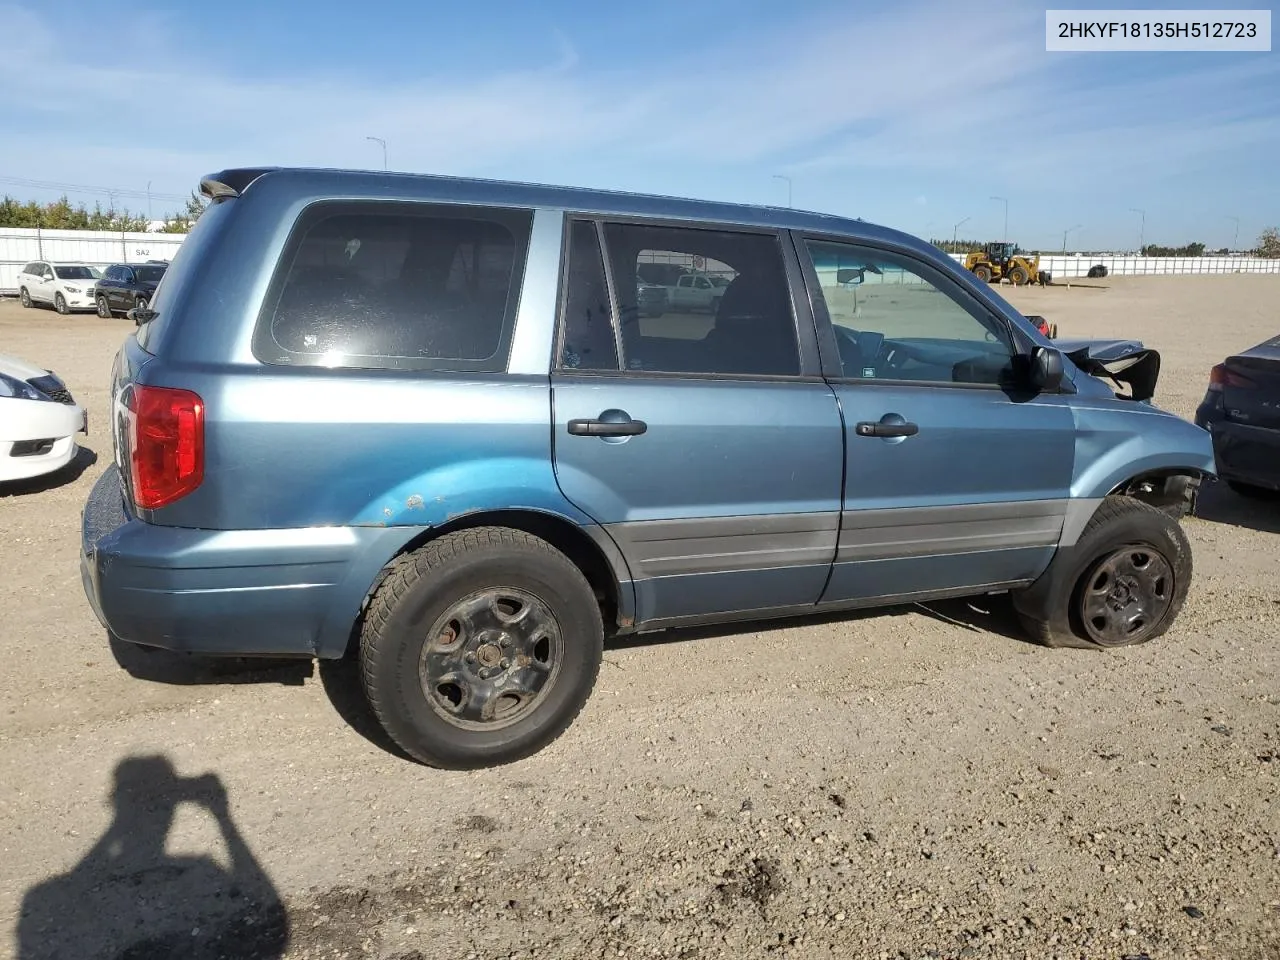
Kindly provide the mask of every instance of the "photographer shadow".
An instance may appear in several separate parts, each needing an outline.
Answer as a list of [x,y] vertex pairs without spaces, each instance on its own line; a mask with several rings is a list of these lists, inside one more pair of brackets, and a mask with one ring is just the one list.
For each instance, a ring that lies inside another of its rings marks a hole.
[[[274,887],[231,820],[227,794],[218,776],[180,777],[165,756],[128,757],[116,766],[113,794],[114,820],[96,844],[73,869],[30,888],[23,900],[17,927],[17,960],[49,960],[66,957],[109,960],[212,960],[223,957],[274,960],[283,956],[290,938],[286,911]],[[180,803],[195,803],[205,808],[218,823],[230,860],[226,868],[210,855],[179,855],[166,852],[166,839]]]

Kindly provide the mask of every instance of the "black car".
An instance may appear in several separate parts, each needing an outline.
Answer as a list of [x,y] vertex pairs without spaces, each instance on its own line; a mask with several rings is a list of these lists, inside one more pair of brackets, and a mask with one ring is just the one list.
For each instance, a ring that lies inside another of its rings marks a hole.
[[167,262],[149,262],[141,264],[113,264],[106,268],[101,279],[97,281],[95,299],[98,316],[104,318],[136,308],[145,308],[149,303],[168,266]]
[[1231,356],[1211,370],[1209,387],[1195,417],[1195,422],[1212,433],[1218,474],[1235,490],[1243,495],[1280,500],[1280,335],[1239,354]]

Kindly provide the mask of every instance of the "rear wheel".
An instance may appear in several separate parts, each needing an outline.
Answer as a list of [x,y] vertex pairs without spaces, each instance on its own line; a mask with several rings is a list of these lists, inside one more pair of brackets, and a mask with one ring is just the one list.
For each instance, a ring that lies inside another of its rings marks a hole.
[[59,292],[55,294],[54,305],[56,312],[63,315],[69,314],[70,310],[63,294]]
[[567,729],[590,696],[601,660],[603,640],[602,615],[590,586],[577,567],[545,541],[518,530],[484,526],[447,535],[400,559],[375,591],[362,628],[360,652],[362,680],[371,707],[390,737],[413,758],[436,767],[467,769],[512,762],[541,750]]
[[1043,575],[1029,587],[1013,595],[1014,605],[1025,629],[1037,641],[1051,647],[1111,648],[1145,643],[1165,633],[1176,618],[1186,598],[1192,574],[1191,548],[1178,522],[1163,511],[1133,498],[1118,496],[1104,499],[1074,546],[1061,548]]
[[96,296],[96,305],[97,315],[101,318],[108,319],[112,316],[107,298],[103,295]]
[[32,308],[32,301],[28,291],[25,287],[20,290],[19,298],[22,307],[27,308]]
[[973,269],[975,275],[981,282],[988,283],[992,277],[992,270],[987,264],[980,264]]

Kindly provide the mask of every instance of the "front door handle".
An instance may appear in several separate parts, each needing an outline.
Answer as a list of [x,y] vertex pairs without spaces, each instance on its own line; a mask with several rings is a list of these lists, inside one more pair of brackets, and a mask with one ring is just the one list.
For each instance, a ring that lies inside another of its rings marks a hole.
[[875,422],[865,421],[856,423],[856,432],[858,436],[883,438],[904,437],[915,436],[919,431],[918,424],[911,422],[887,422],[883,421]]
[[573,419],[568,422],[568,431],[570,435],[579,436],[612,437],[626,437],[639,435],[647,432],[647,425],[645,421],[632,419],[617,421],[610,421],[595,419]]

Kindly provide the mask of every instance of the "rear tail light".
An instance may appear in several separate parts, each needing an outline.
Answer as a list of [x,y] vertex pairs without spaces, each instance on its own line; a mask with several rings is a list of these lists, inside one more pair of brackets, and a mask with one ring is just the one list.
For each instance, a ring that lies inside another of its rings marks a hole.
[[1231,370],[1223,364],[1218,364],[1212,368],[1210,373],[1209,390],[1219,392],[1228,387],[1243,389],[1251,389],[1257,385],[1251,379]]
[[128,426],[126,437],[133,500],[139,508],[154,509],[170,504],[195,490],[202,483],[204,466],[204,407],[201,398],[191,391],[134,384],[127,394]]

